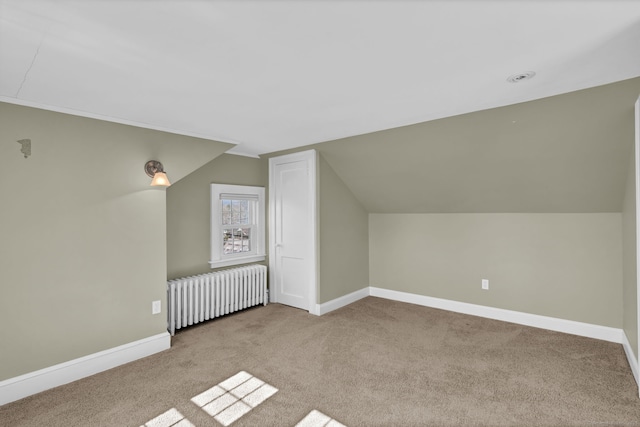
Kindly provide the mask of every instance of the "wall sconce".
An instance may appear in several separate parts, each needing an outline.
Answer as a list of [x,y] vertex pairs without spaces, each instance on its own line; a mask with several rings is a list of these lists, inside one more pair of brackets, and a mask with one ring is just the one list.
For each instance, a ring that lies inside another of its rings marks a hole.
[[161,162],[153,160],[149,160],[145,165],[144,168],[147,175],[152,178],[150,186],[162,186],[167,187],[171,185],[168,179],[164,170]]

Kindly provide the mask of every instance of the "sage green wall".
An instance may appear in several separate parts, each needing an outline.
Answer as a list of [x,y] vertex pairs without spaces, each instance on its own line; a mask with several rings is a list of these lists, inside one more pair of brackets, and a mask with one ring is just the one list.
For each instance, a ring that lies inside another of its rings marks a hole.
[[210,183],[216,183],[258,186],[266,187],[268,179],[263,170],[265,162],[260,159],[227,154],[223,154],[167,189],[167,243],[168,247],[167,274],[169,279],[210,272],[210,216]]
[[[170,179],[177,180],[226,149],[230,145],[3,103],[0,103],[0,306],[0,338],[1,346],[0,381],[165,332],[166,248],[165,190],[149,187],[150,179],[143,171],[144,162],[151,159],[162,160]],[[32,155],[25,159],[16,140],[32,139]],[[162,300],[163,314],[151,315],[151,302]]]
[[[622,328],[622,245],[620,212],[597,214],[371,214],[369,218],[370,260],[371,286],[469,303],[618,328]],[[481,290],[481,279],[490,279],[490,290]]]
[[634,79],[523,103],[446,118],[337,140],[306,147],[317,148],[369,213],[583,213],[620,212],[623,198],[627,163],[633,138],[633,105],[640,92],[640,77]]
[[637,360],[640,353],[638,346],[638,307],[637,284],[637,245],[636,222],[636,178],[635,151],[630,161],[622,215],[623,257],[623,328],[629,342]]
[[319,291],[318,302],[323,303],[369,286],[368,221],[368,214],[362,206],[322,156],[319,155],[318,215],[319,265]]

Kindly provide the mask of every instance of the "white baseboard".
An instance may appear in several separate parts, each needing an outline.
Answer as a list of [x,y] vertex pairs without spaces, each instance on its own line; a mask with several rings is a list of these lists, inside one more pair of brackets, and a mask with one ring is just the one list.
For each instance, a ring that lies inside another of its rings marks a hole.
[[639,387],[639,397],[640,395],[640,372],[638,360],[633,351],[630,343],[626,335],[623,331],[623,347],[634,377]]
[[316,304],[315,311],[311,314],[322,315],[340,308],[346,306],[370,295],[370,287],[366,287],[359,290],[335,299],[322,304]]
[[168,331],[160,334],[99,352],[23,375],[5,380],[0,382],[0,405],[15,401],[33,394],[74,381],[159,352],[170,348],[171,338]]
[[370,286],[370,295],[387,299],[415,304],[440,309],[498,320],[534,327],[603,340],[623,344],[623,333],[621,329],[550,317],[496,308],[449,300],[390,290]]

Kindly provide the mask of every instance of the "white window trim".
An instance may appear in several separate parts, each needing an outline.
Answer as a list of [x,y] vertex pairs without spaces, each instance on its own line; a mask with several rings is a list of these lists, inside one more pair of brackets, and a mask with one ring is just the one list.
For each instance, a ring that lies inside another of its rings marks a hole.
[[[210,237],[211,245],[211,258],[209,262],[211,268],[216,268],[261,261],[266,260],[265,243],[265,187],[248,186],[211,183],[211,198],[210,202],[211,212],[211,233]],[[255,251],[248,253],[224,254],[222,248],[222,216],[220,207],[222,194],[228,194],[252,197],[257,197],[255,232],[255,240],[252,240],[252,244],[255,245]]]

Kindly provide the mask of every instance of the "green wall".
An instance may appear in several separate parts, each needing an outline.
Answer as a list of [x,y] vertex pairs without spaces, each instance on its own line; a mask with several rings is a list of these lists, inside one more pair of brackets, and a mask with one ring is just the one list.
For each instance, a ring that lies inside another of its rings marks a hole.
[[168,248],[167,277],[170,279],[210,272],[210,221],[211,183],[259,186],[266,187],[267,183],[266,176],[263,170],[265,163],[260,159],[227,154],[223,154],[167,189],[167,244]]
[[628,175],[622,214],[623,258],[623,329],[634,353],[637,361],[640,353],[638,346],[638,305],[637,282],[637,251],[636,208],[637,204],[636,195],[636,173],[635,148],[629,162]]
[[318,303],[324,303],[369,286],[368,219],[368,214],[350,191],[323,157],[319,155],[318,215],[319,265],[319,290]]
[[[601,214],[371,214],[369,219],[370,229],[370,278],[372,286],[398,291],[618,328],[622,328],[622,256],[621,213],[605,213]],[[490,290],[481,290],[481,279],[490,280]]]
[[370,213],[582,213],[621,212],[627,165],[633,138],[633,105],[640,92],[640,77],[620,82],[528,102],[496,108],[328,142],[307,147],[318,149],[337,174]]
[[[149,187],[150,180],[142,168],[147,160],[156,159],[163,163],[170,179],[175,181],[226,150],[230,145],[9,104],[0,103],[0,282],[2,289],[0,316],[3,326],[0,330],[1,354],[0,381],[165,332],[166,248],[165,190]],[[16,140],[32,139],[32,155],[25,159]],[[151,315],[151,302],[162,300],[163,314]]]

